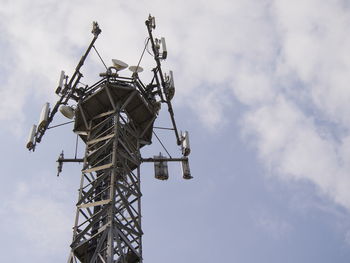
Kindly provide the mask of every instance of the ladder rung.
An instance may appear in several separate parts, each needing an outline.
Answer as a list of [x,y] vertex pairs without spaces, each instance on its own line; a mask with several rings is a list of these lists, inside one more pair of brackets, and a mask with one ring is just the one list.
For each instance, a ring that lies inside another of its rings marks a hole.
[[94,143],[106,140],[113,137],[114,135],[115,134],[112,134],[108,135],[95,139],[92,140],[87,142],[88,145],[94,144]]
[[112,163],[108,163],[110,164],[107,164],[95,167],[90,168],[82,171],[84,173],[88,173],[95,172],[100,170],[107,169],[111,167],[112,167]]
[[105,200],[103,200],[91,203],[82,204],[77,206],[79,208],[85,208],[93,206],[96,206],[108,204],[111,200],[109,199]]

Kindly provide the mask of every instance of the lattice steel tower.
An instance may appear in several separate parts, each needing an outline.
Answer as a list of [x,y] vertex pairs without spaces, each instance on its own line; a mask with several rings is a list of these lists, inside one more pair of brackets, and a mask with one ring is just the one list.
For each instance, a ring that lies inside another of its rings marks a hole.
[[[151,44],[156,66],[152,69],[153,77],[149,84],[144,85],[137,74],[143,70],[139,65],[128,68],[133,72],[131,77],[121,77],[117,72],[129,66],[120,60],[113,60],[113,67],[106,68],[106,72],[100,74],[101,79],[96,83],[90,86],[78,87],[82,76],[80,70],[91,49],[95,48],[94,44],[101,31],[95,21],[92,32],[94,37],[87,50],[81,59],[71,79],[62,71],[58,87],[56,91],[60,98],[51,111],[47,102],[42,110],[38,126],[33,125],[28,139],[27,148],[34,151],[36,144],[39,143],[58,109],[68,118],[74,119],[74,130],[86,144],[84,158],[65,159],[62,151],[58,161],[58,173],[62,170],[63,162],[83,162],[78,199],[70,253],[68,263],[79,262],[131,263],[142,262],[141,192],[140,187],[140,164],[146,161],[155,163],[155,177],[162,180],[168,179],[167,161],[178,161],[182,163],[184,179],[191,179],[187,156],[190,152],[188,136],[187,132],[179,134],[175,122],[171,101],[174,94],[174,84],[172,72],[168,75],[163,75],[160,62],[168,56],[164,37],[159,40],[152,37],[152,31],[155,27],[155,18],[150,15],[146,22],[149,37],[145,46]],[[182,156],[178,158],[166,158],[161,155],[150,158],[141,158],[140,149],[152,143],[153,125],[159,113],[161,102],[167,105],[177,142],[182,148]]]

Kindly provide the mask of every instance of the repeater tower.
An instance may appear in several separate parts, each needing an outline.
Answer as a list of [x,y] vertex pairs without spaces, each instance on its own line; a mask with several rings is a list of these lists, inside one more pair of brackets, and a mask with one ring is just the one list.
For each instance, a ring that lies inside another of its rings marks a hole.
[[[129,66],[120,60],[112,60],[114,66],[106,67],[106,72],[101,73],[99,81],[91,85],[81,86],[80,80],[82,76],[80,70],[91,49],[94,48],[99,56],[94,44],[101,32],[97,22],[93,23],[93,39],[78,64],[73,75],[69,78],[62,70],[56,94],[60,97],[52,110],[47,102],[42,109],[38,126],[34,125],[31,130],[27,144],[27,148],[33,152],[47,130],[56,126],[49,126],[58,110],[65,116],[74,122],[74,131],[82,140],[85,144],[85,154],[83,158],[64,159],[63,151],[58,159],[58,172],[62,171],[63,162],[83,162],[71,247],[68,263],[80,262],[85,263],[101,262],[108,263],[133,263],[142,262],[142,234],[141,215],[140,166],[142,162],[154,162],[156,178],[162,180],[168,179],[167,161],[181,161],[184,179],[191,179],[188,161],[188,156],[190,152],[188,132],[179,134],[177,129],[171,102],[175,92],[173,73],[163,74],[161,66],[161,61],[166,59],[167,53],[165,38],[155,39],[152,33],[156,26],[154,17],[150,16],[145,22],[148,32],[148,36],[144,51],[150,44],[156,65],[152,70],[153,77],[149,83],[145,85],[140,79],[138,74],[143,70],[140,65],[128,67],[132,73],[131,77],[121,77],[119,72]],[[158,115],[161,104],[165,104],[169,112],[173,131],[175,135],[177,145],[181,146],[182,154],[179,158],[167,158],[161,155],[150,158],[143,158],[140,153],[141,148],[151,144],[154,131],[154,123]]]

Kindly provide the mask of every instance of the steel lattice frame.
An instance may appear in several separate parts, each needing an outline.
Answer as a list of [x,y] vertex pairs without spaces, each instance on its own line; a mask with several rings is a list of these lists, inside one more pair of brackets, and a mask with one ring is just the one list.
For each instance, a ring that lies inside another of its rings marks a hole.
[[[100,110],[96,116],[91,117],[84,107],[84,103],[79,104],[80,115],[87,132],[83,138],[86,144],[86,148],[77,205],[77,209],[70,254],[68,262],[103,262],[110,263],[114,262],[129,263],[142,262],[141,200],[140,181],[140,147],[145,135],[152,127],[156,115],[134,86],[129,83],[114,85],[104,83],[98,92],[89,97],[94,96],[104,110]],[[133,120],[132,112],[144,108],[150,109],[150,115],[141,123]],[[105,101],[101,102],[104,97]]]

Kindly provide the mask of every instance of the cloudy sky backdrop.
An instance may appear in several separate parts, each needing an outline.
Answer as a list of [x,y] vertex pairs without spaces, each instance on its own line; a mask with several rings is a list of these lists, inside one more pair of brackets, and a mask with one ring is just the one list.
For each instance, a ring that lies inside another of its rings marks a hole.
[[[56,160],[62,148],[68,157],[74,155],[75,136],[70,125],[48,131],[35,153],[28,153],[24,146],[30,126],[37,121],[42,105],[48,100],[52,105],[57,99],[54,93],[61,68],[70,76],[92,37],[90,33],[92,21],[98,21],[103,32],[95,45],[107,63],[113,58],[121,59],[130,65],[138,63],[147,34],[144,22],[150,13],[156,17],[157,26],[155,34],[166,37],[169,56],[163,67],[174,71],[176,88],[174,106],[179,128],[190,132],[192,151],[190,163],[194,180],[184,182],[178,165],[170,165],[170,179],[164,183],[153,179],[153,167],[149,163],[142,166],[144,249],[144,262],[252,262],[350,262],[350,56],[350,5],[346,0],[244,0],[112,1],[2,0],[0,7],[0,95],[1,149],[0,262],[64,262],[68,256],[80,171],[79,165],[65,165],[61,178],[56,177]],[[84,83],[92,84],[104,69],[97,56],[92,52],[83,69]],[[179,154],[172,133],[158,132],[174,155]],[[147,83],[153,59],[147,54],[141,64],[146,70],[140,77]],[[143,152],[145,158],[158,153],[160,148],[155,140],[153,145]],[[167,112],[164,108],[158,124],[168,126]],[[57,116],[55,124],[65,121],[63,117]]]

